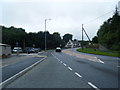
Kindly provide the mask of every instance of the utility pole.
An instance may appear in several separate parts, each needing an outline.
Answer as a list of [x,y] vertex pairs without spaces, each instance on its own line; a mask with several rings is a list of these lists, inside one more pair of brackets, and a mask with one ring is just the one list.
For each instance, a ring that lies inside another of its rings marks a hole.
[[46,23],[47,19],[45,19],[45,53],[46,51]]
[[[82,52],[83,50],[83,32],[84,32],[92,46],[94,47],[93,43],[91,41],[87,33],[83,27],[83,23],[82,25]],[[95,48],[95,50],[96,50],[96,49]]]
[[47,49],[47,43],[46,32],[46,21],[48,20],[52,20],[50,19],[45,19],[45,53]]
[[82,45],[81,43],[82,47],[82,52],[83,50],[83,23],[82,26]]

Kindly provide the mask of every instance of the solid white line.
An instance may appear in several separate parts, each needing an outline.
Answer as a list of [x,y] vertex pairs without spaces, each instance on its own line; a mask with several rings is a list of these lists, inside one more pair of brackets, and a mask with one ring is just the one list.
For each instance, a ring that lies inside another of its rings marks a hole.
[[72,68],[68,67],[68,69],[72,71]]
[[119,67],[120,67],[120,66],[116,66]]
[[0,86],[3,86],[7,83],[9,83],[7,82],[13,79],[18,77],[24,73],[28,71],[26,70],[29,70],[33,67],[39,63],[43,60],[47,58],[47,56],[45,57],[39,61],[35,63],[23,70],[11,77],[4,81],[0,83]]
[[97,90],[101,90],[99,88],[94,85],[90,82],[87,83],[92,87]]
[[74,73],[79,77],[83,77],[81,75],[76,72]]
[[67,64],[63,63],[64,66],[67,66],[65,65]]

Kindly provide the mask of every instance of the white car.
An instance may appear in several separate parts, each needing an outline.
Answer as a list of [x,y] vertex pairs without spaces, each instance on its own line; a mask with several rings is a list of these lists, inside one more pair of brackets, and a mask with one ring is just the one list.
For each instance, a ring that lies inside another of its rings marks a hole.
[[13,52],[13,53],[17,53],[17,51],[21,53],[22,52],[22,48],[20,47],[14,47]]

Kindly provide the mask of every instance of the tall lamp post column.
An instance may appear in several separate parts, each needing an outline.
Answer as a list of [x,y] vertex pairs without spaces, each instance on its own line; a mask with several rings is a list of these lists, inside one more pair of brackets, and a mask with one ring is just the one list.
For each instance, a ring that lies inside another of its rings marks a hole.
[[48,20],[52,20],[50,19],[45,19],[45,53],[47,49],[47,43],[46,32],[46,21]]

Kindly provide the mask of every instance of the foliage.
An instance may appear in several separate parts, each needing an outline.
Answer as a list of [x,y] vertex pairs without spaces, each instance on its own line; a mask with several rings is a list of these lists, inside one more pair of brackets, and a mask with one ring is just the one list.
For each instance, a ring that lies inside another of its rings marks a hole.
[[[18,46],[23,47],[21,48],[28,47],[33,47],[35,44],[35,47],[43,49],[45,48],[45,32],[41,31],[40,31],[36,33],[31,33],[33,32],[27,33],[26,33],[24,29],[20,28],[16,28],[12,26],[10,28],[4,27],[6,26],[1,26],[2,28],[2,43],[11,45],[12,48],[16,46],[16,42],[18,42]],[[61,40],[60,34],[57,32],[53,32],[55,33],[51,34],[47,31],[46,31],[47,47],[47,49],[52,49],[58,47],[58,46],[63,47],[64,47],[66,43],[65,42],[62,38]]]
[[24,29],[20,28],[16,28],[12,26],[9,28],[7,28],[3,26],[2,29],[2,43],[9,44],[13,47],[16,46],[16,42],[20,43],[18,45],[18,46],[22,46],[24,41],[23,41],[26,35],[26,33]]
[[97,33],[99,43],[111,50],[116,50],[120,51],[120,44],[119,46],[120,42],[120,16],[118,14],[117,9],[116,11],[112,18],[110,18],[106,21],[104,23],[100,28]]
[[65,34],[63,37],[63,39],[66,43],[70,40],[72,40],[73,35],[71,34]]
[[77,51],[91,54],[102,55],[109,56],[120,57],[120,54],[119,56],[118,52],[114,52],[108,51],[104,52],[106,51],[101,51],[88,48],[85,48],[84,47],[83,52],[81,48],[79,49],[77,49]]
[[96,36],[95,35],[92,39],[93,44],[94,43],[98,43],[98,37]]

